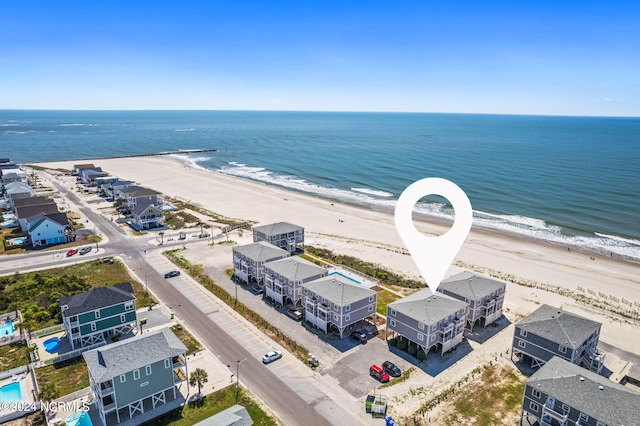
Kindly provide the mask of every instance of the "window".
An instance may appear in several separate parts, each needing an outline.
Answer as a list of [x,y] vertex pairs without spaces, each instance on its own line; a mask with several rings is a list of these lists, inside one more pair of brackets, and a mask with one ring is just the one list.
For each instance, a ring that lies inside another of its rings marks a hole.
[[567,352],[567,348],[565,346],[561,345],[560,344],[558,349],[560,353],[565,353]]
[[134,380],[138,380],[140,377],[140,371],[141,370],[137,369],[133,371],[133,378]]
[[101,311],[97,310],[95,312],[95,317],[96,319],[100,319],[100,312]]
[[122,383],[126,382],[126,376],[127,375],[123,374],[121,375],[120,376],[120,383]]
[[562,404],[561,408],[563,413],[563,415],[568,415],[570,410],[570,407],[566,404]]
[[525,342],[521,340],[518,341],[518,346],[522,348],[525,348],[526,346],[526,342]]
[[424,330],[425,326],[424,327],[424,323],[420,322],[418,322],[418,327],[420,330]]
[[424,335],[422,333],[418,333],[417,336],[417,337],[419,341],[423,341],[424,339]]
[[369,302],[373,302],[374,300],[374,296],[369,296]]
[[368,312],[373,312],[374,310],[374,305],[373,307],[372,305],[368,307]]
[[537,403],[531,402],[530,403],[529,407],[531,411],[537,413],[539,410],[539,405]]
[[125,310],[133,310],[134,308],[134,302],[132,301],[130,302],[126,302],[125,305]]
[[346,321],[350,321],[350,315],[345,315],[345,316],[344,320]]
[[433,324],[431,327],[431,332],[435,332],[437,328],[437,324]]
[[527,331],[523,329],[520,329],[520,335],[523,337],[527,337]]
[[588,422],[589,418],[589,416],[588,415],[584,413],[580,413],[579,417],[579,421],[584,422]]
[[121,323],[124,323],[126,321],[126,317],[123,313],[122,315],[121,313],[120,318]]
[[541,395],[540,391],[539,391],[536,389],[532,389],[532,396],[537,399],[540,399]]
[[145,374],[148,376],[152,374],[152,369],[150,365],[146,365],[148,366],[145,366]]
[[336,314],[334,314],[334,321],[338,322],[337,321],[339,320],[339,316]]
[[170,359],[165,359],[164,362],[165,369],[167,369],[171,367],[171,364]]
[[435,334],[431,336],[431,342],[434,342],[436,340],[436,336]]
[[95,323],[91,323],[91,331],[96,331],[97,328]]
[[396,321],[395,319],[391,319],[390,321],[390,325],[393,327],[397,326],[396,325]]
[[390,310],[390,315],[395,317],[397,313],[395,313],[397,312],[393,309]]
[[347,305],[345,308],[346,313],[347,312],[351,310],[351,305]]

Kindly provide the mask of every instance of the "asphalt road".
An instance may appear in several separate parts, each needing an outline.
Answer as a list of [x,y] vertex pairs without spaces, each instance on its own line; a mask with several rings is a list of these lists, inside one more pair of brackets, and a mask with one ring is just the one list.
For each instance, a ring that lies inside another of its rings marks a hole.
[[[139,276],[143,272],[149,288],[154,295],[165,303],[170,305],[180,320],[201,339],[206,348],[234,370],[233,364],[246,358],[241,365],[241,383],[259,397],[280,419],[285,425],[303,425],[308,426],[336,424],[336,418],[340,419],[339,424],[362,424],[361,419],[345,410],[310,378],[306,377],[286,383],[258,360],[251,356],[248,351],[198,308],[180,291],[172,285],[163,285],[166,281],[163,276],[147,262],[144,250],[150,251],[147,241],[140,238],[127,238],[125,233],[110,221],[85,207],[80,207],[81,211],[103,234],[110,241],[102,247],[105,255],[122,255],[125,264]],[[52,252],[32,253],[15,257],[0,267],[0,276],[16,272],[16,264],[23,263],[29,269],[36,264],[39,270],[80,260],[77,255],[66,259],[62,250],[57,259]],[[58,190],[78,206],[82,206],[82,201],[74,194],[58,183],[54,182]],[[171,243],[163,246],[188,244],[188,241]],[[299,395],[303,395],[314,401],[308,402]]]

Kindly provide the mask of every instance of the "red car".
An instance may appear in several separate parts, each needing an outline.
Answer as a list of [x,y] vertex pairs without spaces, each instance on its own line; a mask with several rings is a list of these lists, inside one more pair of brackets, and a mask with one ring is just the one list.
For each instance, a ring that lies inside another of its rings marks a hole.
[[70,250],[66,253],[67,258],[68,257],[72,256],[78,253],[78,250],[76,249],[72,249]]
[[383,369],[376,365],[372,365],[370,368],[370,375],[378,380],[383,383],[389,382],[390,378],[389,374],[384,371]]

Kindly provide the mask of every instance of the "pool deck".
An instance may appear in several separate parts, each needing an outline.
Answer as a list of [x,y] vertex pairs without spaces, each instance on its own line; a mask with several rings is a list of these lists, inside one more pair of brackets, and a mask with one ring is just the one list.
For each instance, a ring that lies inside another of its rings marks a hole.
[[[0,388],[13,383],[20,382],[21,402],[35,403],[35,394],[34,379],[32,373],[24,371],[16,374],[12,374],[11,376],[0,379]],[[8,421],[22,416],[28,414],[27,410],[23,412],[15,411],[0,411],[0,424],[4,423]]]

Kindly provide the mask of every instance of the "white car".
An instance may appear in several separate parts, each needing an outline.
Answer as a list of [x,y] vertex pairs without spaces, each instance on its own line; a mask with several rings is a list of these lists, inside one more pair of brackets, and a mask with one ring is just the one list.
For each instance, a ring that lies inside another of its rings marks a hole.
[[262,361],[265,365],[266,364],[270,363],[278,359],[282,358],[282,353],[279,351],[271,351],[266,354],[262,357]]

